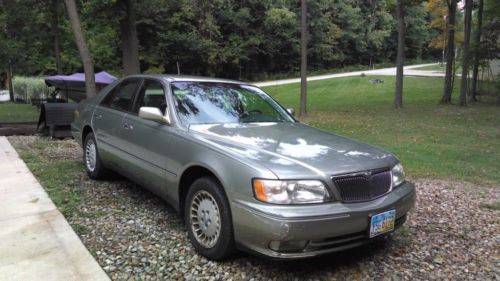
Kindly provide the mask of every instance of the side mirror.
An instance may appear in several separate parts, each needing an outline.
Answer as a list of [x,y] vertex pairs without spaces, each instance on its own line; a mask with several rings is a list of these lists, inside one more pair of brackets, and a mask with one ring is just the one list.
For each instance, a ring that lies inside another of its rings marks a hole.
[[139,117],[148,120],[150,120],[163,123],[168,124],[170,123],[168,119],[162,113],[159,108],[153,107],[141,107],[139,110]]
[[295,110],[292,108],[288,108],[286,109],[288,113],[289,113],[293,116],[295,116]]

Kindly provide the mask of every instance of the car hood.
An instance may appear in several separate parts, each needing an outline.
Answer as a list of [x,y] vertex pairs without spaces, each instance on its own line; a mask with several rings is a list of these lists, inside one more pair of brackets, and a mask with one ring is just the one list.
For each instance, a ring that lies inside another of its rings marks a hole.
[[313,178],[319,176],[328,176],[368,170],[389,167],[397,163],[397,159],[393,155],[378,148],[299,123],[284,122],[286,123],[259,123],[237,124],[199,124],[190,126],[190,131],[203,141],[216,146],[238,158],[242,158],[265,166],[280,178]]

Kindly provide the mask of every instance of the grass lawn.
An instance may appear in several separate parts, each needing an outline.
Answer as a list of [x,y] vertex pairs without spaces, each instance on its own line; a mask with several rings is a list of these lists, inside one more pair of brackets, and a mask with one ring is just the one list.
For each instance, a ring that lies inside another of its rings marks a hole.
[[29,104],[25,104],[8,102],[0,102],[0,123],[19,122],[34,122],[38,121],[39,111],[36,106],[33,106]]
[[[404,109],[395,111],[392,107],[394,92],[394,77],[376,77],[382,79],[386,83],[373,85],[367,81],[375,77],[350,77],[310,82],[308,86],[308,106],[309,116],[301,120],[311,125],[381,147],[396,154],[401,160],[405,167],[407,175],[414,177],[422,177],[464,180],[477,183],[495,185],[500,184],[500,110],[498,106],[479,103],[463,108],[454,105],[442,106],[438,104],[442,91],[443,83],[442,78],[404,78]],[[300,87],[298,83],[264,88],[286,107],[294,107],[298,112]],[[454,98],[458,98],[458,92],[455,88]],[[455,83],[457,89],[460,83]]]
[[[78,190],[80,179],[84,174],[84,168],[81,158],[81,151],[73,140],[53,141],[48,138],[28,137],[9,137],[9,138],[9,139],[27,166],[40,182],[56,205],[66,218],[73,216],[78,210],[76,209],[81,199]],[[73,156],[60,159],[63,152],[69,149],[75,152]]]

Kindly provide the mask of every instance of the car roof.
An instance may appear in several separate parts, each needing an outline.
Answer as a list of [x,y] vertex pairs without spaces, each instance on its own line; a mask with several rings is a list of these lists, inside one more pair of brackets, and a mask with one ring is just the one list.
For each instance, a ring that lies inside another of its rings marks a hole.
[[240,81],[227,79],[209,77],[199,76],[181,75],[159,74],[142,74],[138,75],[132,75],[124,77],[125,78],[131,77],[150,78],[163,79],[168,81],[169,82],[183,81],[198,82],[218,82],[223,83],[244,84],[249,85],[248,83]]

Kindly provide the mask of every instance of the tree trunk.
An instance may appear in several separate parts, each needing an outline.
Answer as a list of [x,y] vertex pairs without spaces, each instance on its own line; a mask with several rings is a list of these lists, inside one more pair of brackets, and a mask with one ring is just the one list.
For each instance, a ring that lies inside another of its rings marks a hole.
[[469,48],[470,44],[471,24],[472,12],[472,0],[465,0],[465,5],[464,32],[463,55],[462,71],[461,76],[460,98],[459,105],[462,106],[466,106],[467,104],[468,81],[468,77],[470,57],[470,52]]
[[307,40],[307,11],[306,0],[301,0],[301,37],[300,41],[301,49],[301,82],[300,105],[300,111],[299,116],[302,117],[307,116]]
[[75,1],[76,0],[64,0],[67,8],[68,15],[72,28],[75,39],[76,45],[77,45],[82,62],[85,74],[86,96],[88,99],[96,95],[96,88],[95,81],[94,68],[90,52],[86,43],[80,22]]
[[13,85],[12,78],[13,80],[12,66],[9,64],[7,71],[7,81],[9,92],[10,101],[14,102],[14,94]]
[[450,104],[452,95],[453,87],[453,64],[455,57],[455,20],[456,16],[457,0],[447,0],[448,5],[447,26],[447,35],[446,58],[446,68],[444,86],[443,95],[441,99],[441,104]]
[[396,77],[394,107],[397,109],[403,107],[403,74],[404,68],[403,70],[404,64],[404,50],[405,46],[404,45],[405,33],[404,10],[404,0],[397,0],[396,12],[397,16],[398,28],[398,39],[397,60],[396,65],[397,63],[397,70]]
[[477,29],[475,33],[475,37],[474,62],[473,68],[472,87],[472,93],[471,100],[473,101],[477,101],[477,83],[479,70],[480,54],[479,49],[480,51],[481,41],[482,26],[483,16],[483,10],[484,2],[483,0],[479,0],[478,15],[478,20]]
[[122,45],[122,60],[124,72],[125,75],[137,74],[140,73],[140,67],[138,49],[138,40],[136,26],[135,4],[135,0],[123,0],[125,7],[125,16],[121,19],[120,24],[121,37]]
[[61,74],[63,73],[62,68],[60,52],[60,34],[59,29],[58,8],[58,0],[52,0],[52,14],[53,12],[51,27],[53,37],[54,49],[55,62],[57,71],[57,74]]

